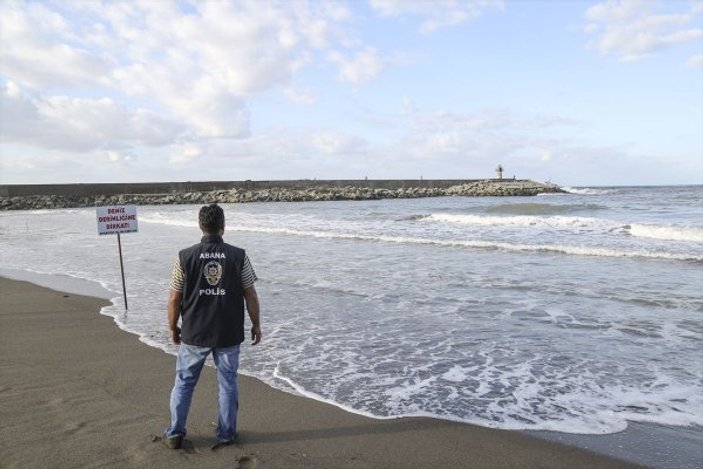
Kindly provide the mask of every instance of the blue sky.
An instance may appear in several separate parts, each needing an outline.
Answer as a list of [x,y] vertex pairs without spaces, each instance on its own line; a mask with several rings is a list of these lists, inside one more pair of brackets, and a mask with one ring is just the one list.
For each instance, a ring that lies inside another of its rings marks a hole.
[[703,184],[703,2],[684,0],[528,1],[459,0],[253,1],[177,1],[105,2],[76,0],[69,2],[0,2],[0,183],[41,183],[272,179],[484,178],[500,163],[509,176],[577,185]]

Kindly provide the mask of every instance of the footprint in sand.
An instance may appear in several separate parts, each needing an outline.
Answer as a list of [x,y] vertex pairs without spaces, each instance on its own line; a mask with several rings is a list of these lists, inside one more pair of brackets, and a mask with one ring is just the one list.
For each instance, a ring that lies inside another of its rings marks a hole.
[[69,422],[64,425],[64,433],[67,435],[71,435],[76,433],[88,425],[84,422]]
[[238,462],[237,469],[255,469],[259,468],[259,466],[257,458],[253,456],[241,456]]

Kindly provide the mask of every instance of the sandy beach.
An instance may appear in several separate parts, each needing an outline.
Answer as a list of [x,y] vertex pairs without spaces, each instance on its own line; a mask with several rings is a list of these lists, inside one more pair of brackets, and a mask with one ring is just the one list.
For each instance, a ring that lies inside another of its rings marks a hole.
[[377,420],[351,414],[330,405],[280,392],[254,379],[241,376],[240,444],[213,452],[213,418],[215,411],[215,374],[206,368],[194,399],[185,449],[175,451],[167,449],[158,438],[168,419],[168,395],[172,383],[175,358],[140,342],[137,337],[119,330],[110,318],[97,313],[106,300],[50,290],[25,282],[0,278],[0,340],[2,344],[0,399],[2,420],[0,460],[4,468],[46,467],[144,467],[375,468],[419,468],[442,467],[499,468],[533,467],[548,468],[619,468],[636,466],[569,446],[538,439],[516,432],[497,430],[431,419],[408,418],[389,420]]

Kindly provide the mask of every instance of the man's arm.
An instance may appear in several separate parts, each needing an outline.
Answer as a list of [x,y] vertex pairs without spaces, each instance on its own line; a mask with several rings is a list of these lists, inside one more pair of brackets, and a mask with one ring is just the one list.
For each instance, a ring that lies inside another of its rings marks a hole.
[[252,285],[244,289],[244,296],[249,316],[252,323],[251,333],[252,339],[252,345],[256,345],[261,341],[262,335],[260,327],[260,309],[258,297],[255,287]]
[[178,322],[181,311],[182,292],[171,289],[170,290],[167,307],[170,338],[174,344],[180,344],[181,340],[180,335],[181,331],[178,326]]

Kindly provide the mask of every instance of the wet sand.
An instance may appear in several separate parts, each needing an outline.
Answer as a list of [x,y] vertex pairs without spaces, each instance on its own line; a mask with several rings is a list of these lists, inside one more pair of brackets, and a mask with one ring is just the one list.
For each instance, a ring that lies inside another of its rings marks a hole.
[[253,378],[240,377],[240,443],[213,452],[216,387],[214,370],[206,367],[195,394],[188,425],[188,437],[183,450],[169,450],[158,439],[168,422],[168,399],[174,376],[175,357],[141,343],[136,336],[120,330],[110,318],[97,313],[107,300],[54,291],[25,282],[0,278],[0,466],[7,468],[48,467],[116,467],[365,468],[622,468],[638,466],[585,450],[525,434],[425,418],[378,420],[352,414],[327,404],[278,391]]

